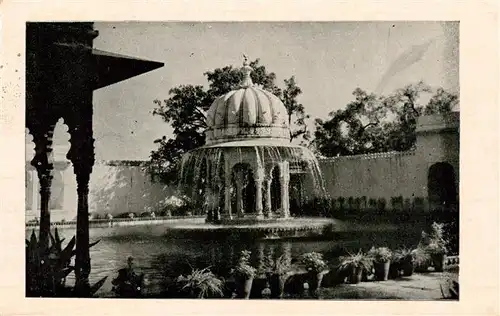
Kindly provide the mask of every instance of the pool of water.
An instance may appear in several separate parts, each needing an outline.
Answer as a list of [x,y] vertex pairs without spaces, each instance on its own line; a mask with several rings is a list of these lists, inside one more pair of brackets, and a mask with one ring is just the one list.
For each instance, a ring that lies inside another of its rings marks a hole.
[[[111,281],[116,275],[118,269],[125,267],[128,256],[132,256],[138,271],[144,272],[149,282],[147,291],[156,293],[161,291],[181,274],[188,274],[192,268],[202,268],[209,267],[217,276],[228,277],[238,258],[239,252],[246,249],[252,251],[252,265],[259,269],[263,268],[265,263],[284,255],[291,260],[296,260],[302,253],[314,251],[322,253],[325,259],[332,263],[348,250],[352,252],[362,249],[366,251],[372,246],[386,246],[394,249],[403,246],[411,247],[418,243],[422,227],[415,225],[386,230],[382,229],[375,231],[359,231],[336,235],[329,240],[262,240],[258,241],[246,240],[200,240],[176,239],[165,236],[163,227],[158,226],[120,227],[112,231],[104,229],[91,229],[90,233],[91,241],[100,239],[99,243],[91,249],[92,270],[91,275],[91,283],[95,282],[105,276],[109,277],[98,293],[102,295],[111,291]],[[65,229],[58,232],[68,240],[75,234],[75,229]],[[73,281],[72,274],[67,278],[70,285]],[[27,231],[27,236],[32,232]]]

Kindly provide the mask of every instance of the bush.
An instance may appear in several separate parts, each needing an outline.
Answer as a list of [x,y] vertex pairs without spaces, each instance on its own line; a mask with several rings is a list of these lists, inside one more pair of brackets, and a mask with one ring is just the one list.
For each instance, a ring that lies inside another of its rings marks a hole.
[[368,254],[371,259],[375,262],[381,263],[389,261],[392,257],[392,253],[390,249],[386,247],[377,247],[379,248],[372,247],[369,252]]
[[190,297],[197,298],[204,298],[214,296],[219,297],[223,297],[223,281],[216,277],[209,269],[210,268],[206,268],[201,270],[195,269],[187,276],[180,275],[177,279],[177,284],[181,285],[181,291],[186,291]]
[[252,278],[254,277],[256,273],[256,269],[250,265],[249,261],[250,261],[251,252],[246,250],[242,250],[240,256],[239,261],[235,269],[233,269],[232,273],[239,276],[243,276],[247,278]]
[[326,268],[326,264],[324,260],[323,259],[322,254],[315,252],[309,252],[311,253],[306,253],[301,256],[301,262],[305,267],[306,271],[320,272],[324,271]]

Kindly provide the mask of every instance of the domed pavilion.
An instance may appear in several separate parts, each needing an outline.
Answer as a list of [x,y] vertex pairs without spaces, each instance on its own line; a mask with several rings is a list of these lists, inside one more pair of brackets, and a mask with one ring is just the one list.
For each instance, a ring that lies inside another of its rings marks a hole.
[[207,214],[207,222],[228,222],[285,218],[290,217],[290,175],[301,175],[300,179],[317,190],[322,188],[319,168],[314,154],[306,148],[291,143],[287,110],[279,98],[253,84],[250,74],[253,70],[245,57],[242,69],[243,79],[239,87],[216,99],[206,114],[207,129],[205,133],[206,145],[189,152],[183,157],[180,176],[184,190],[190,192],[193,199],[203,199],[203,206]]

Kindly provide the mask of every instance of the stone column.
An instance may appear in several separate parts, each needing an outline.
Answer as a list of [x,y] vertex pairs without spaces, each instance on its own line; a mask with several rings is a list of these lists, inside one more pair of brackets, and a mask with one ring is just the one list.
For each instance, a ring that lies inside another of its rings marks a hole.
[[79,113],[74,113],[65,119],[68,125],[71,138],[71,147],[66,157],[72,162],[77,183],[77,220],[75,270],[75,288],[79,296],[86,296],[90,294],[89,276],[91,268],[91,264],[89,246],[89,230],[88,199],[90,175],[92,171],[95,160],[94,155],[94,143],[92,125],[92,104],[90,99],[87,103],[81,102],[77,108]]
[[289,213],[289,182],[290,178],[289,171],[289,167],[288,162],[284,162],[281,166],[281,171],[280,175],[281,175],[280,180],[282,200],[281,201],[281,205],[282,213],[284,218],[288,218],[290,214]]
[[265,214],[267,217],[271,217],[272,215],[271,193],[271,190],[272,178],[270,177],[268,178],[266,178],[264,182],[265,198]]
[[224,178],[225,183],[224,186],[224,211],[226,217],[227,215],[227,218],[232,219],[231,202],[231,171],[226,168]]
[[256,190],[255,199],[256,206],[255,204],[257,216],[258,218],[262,218],[263,216],[263,211],[262,194],[264,175],[264,171],[261,167],[257,167],[254,178],[255,180],[255,186]]
[[36,217],[38,213],[38,201],[37,184],[36,179],[37,177],[36,170],[32,170],[31,173],[31,178],[32,184],[31,182],[32,188],[32,202],[31,209],[34,216]]
[[53,169],[52,156],[52,139],[55,123],[45,123],[47,124],[34,126],[30,130],[30,132],[33,136],[33,140],[35,144],[35,155],[31,163],[36,169],[39,181],[39,189],[41,201],[40,204],[40,224],[39,241],[43,249],[49,248],[50,220],[50,216],[49,203],[51,190],[51,186],[53,177],[52,173]]
[[237,216],[239,217],[243,217],[244,215],[243,193],[244,185],[244,175],[242,171],[238,171],[237,173],[236,171],[236,198]]

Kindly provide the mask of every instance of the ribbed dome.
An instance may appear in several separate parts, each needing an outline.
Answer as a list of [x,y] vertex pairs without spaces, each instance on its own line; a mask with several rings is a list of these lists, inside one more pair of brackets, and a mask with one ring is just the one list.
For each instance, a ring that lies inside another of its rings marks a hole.
[[250,78],[250,74],[252,70],[245,59],[244,65],[242,69],[244,76],[243,81],[239,89],[231,91],[215,100],[207,113],[206,145],[230,141],[247,139],[252,138],[267,138],[289,140],[289,131],[287,111],[281,100],[271,93],[254,86]]

